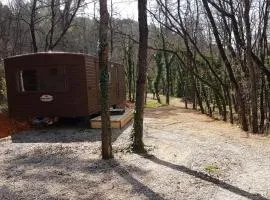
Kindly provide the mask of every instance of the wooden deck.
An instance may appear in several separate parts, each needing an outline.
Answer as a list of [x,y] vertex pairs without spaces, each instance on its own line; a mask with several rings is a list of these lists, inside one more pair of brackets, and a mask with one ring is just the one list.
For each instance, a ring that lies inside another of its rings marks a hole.
[[[129,109],[126,109],[125,113],[121,115],[112,115],[111,118],[111,128],[122,128],[129,122],[133,119],[133,110]],[[91,129],[92,128],[101,128],[101,115],[90,120]]]

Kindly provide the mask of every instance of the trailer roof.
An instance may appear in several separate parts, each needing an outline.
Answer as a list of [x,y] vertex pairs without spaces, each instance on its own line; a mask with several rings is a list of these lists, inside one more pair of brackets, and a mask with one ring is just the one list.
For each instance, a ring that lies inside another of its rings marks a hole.
[[5,58],[6,59],[16,58],[21,57],[29,56],[42,55],[70,55],[87,56],[85,55],[95,57],[97,57],[92,55],[80,53],[70,52],[38,52],[36,53],[31,53],[23,54],[12,56]]
[[[86,56],[91,57],[97,59],[98,59],[98,56],[93,56],[95,55],[81,53],[71,52],[60,52],[55,51],[51,52],[43,52],[31,53],[23,54],[12,56],[5,58],[3,59],[6,60],[17,58],[21,58],[30,56],[47,55],[58,55],[75,56],[82,56],[82,57]],[[109,61],[110,64],[115,65],[123,65],[121,64],[113,61]]]

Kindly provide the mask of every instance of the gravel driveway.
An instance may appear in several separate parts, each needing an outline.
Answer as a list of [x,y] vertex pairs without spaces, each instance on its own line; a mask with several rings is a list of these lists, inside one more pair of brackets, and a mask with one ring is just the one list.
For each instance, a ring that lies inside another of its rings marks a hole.
[[107,199],[201,199],[225,200],[256,199],[270,199],[270,137],[248,135],[235,126],[209,118],[194,111],[172,106],[166,106],[155,109],[146,109],[145,116],[145,136],[144,141],[149,152],[147,156],[130,153],[128,148],[131,129],[131,124],[121,130],[114,130],[113,137],[114,159],[109,161],[100,160],[100,130],[93,129],[63,128],[29,131],[5,138],[0,140],[0,199],[8,199],[13,200],[22,199]]

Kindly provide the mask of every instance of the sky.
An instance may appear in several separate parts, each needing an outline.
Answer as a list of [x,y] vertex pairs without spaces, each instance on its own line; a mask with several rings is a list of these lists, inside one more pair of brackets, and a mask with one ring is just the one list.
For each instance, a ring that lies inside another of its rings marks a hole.
[[[138,4],[137,0],[113,0],[113,10],[115,13],[117,17],[118,14],[120,18],[130,18],[136,20],[137,20],[138,16],[137,18],[138,12],[138,8],[137,4]],[[109,5],[107,6],[110,6],[110,0],[108,1]]]
[[[137,6],[138,1],[136,0],[112,0],[113,8],[113,17],[116,18],[130,18],[134,20],[137,20],[138,17],[136,16],[138,15]],[[93,16],[94,10],[94,3],[89,3],[88,6],[88,7],[85,11],[88,16]],[[11,0],[0,0],[2,4],[6,4]],[[110,11],[111,4],[111,0],[108,0],[108,8]],[[89,2],[93,2],[93,0],[85,0],[85,2]],[[98,0],[96,6],[97,8],[98,6]],[[96,11],[96,14],[98,14],[98,11]]]

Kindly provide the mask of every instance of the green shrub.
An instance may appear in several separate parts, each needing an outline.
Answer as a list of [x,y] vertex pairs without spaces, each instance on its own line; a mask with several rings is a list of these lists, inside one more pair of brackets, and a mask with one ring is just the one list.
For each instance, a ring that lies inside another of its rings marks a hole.
[[148,108],[156,108],[161,107],[166,105],[162,104],[161,104],[156,101],[158,100],[147,99],[147,101],[145,107]]
[[213,173],[217,172],[219,168],[215,165],[213,164],[205,166],[205,168],[204,168],[207,172],[212,173]]

